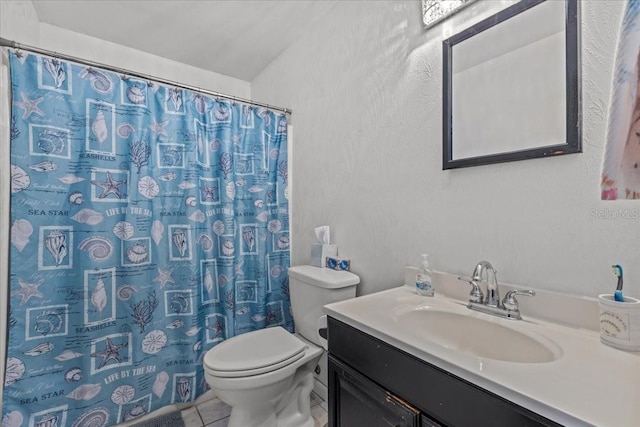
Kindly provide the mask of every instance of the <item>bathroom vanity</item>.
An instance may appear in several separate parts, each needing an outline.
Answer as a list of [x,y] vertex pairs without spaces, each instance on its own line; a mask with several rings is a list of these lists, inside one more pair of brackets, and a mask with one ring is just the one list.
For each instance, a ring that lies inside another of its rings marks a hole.
[[423,361],[331,317],[328,322],[329,334],[329,401],[330,425],[347,427],[388,425],[402,427],[471,426],[504,427],[521,426],[561,426],[556,423],[510,402],[431,364]]
[[[640,355],[610,348],[600,342],[598,332],[591,329],[531,317],[525,306],[522,311],[523,321],[507,320],[469,310],[465,301],[438,294],[432,298],[416,295],[411,288],[404,286],[326,306],[329,341],[329,427],[390,426],[598,426],[640,426]],[[528,304],[539,302],[549,307],[558,307],[541,295],[527,300]]]

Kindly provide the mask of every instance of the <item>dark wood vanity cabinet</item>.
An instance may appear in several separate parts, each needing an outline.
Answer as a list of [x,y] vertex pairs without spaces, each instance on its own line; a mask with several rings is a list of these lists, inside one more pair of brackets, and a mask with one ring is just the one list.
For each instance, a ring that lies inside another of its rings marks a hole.
[[328,375],[329,379],[329,427],[438,427],[442,426],[463,427],[519,427],[556,426],[560,425],[445,371],[346,324],[330,317],[328,321],[329,349]]

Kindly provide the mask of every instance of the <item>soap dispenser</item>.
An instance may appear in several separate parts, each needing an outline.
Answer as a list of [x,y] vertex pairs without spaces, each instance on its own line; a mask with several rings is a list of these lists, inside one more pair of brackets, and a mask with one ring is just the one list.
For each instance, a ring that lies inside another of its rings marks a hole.
[[416,277],[416,292],[420,295],[434,297],[434,288],[432,283],[431,272],[429,268],[428,258],[428,254],[422,254],[422,263],[420,268],[418,269]]

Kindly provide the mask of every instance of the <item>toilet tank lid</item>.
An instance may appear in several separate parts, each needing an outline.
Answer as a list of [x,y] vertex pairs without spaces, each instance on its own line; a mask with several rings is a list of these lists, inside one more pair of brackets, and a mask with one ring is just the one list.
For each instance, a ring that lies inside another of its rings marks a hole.
[[290,267],[288,270],[289,277],[320,287],[332,289],[341,288],[358,284],[360,280],[359,276],[347,271],[338,271],[327,268],[323,268],[309,265],[298,266]]

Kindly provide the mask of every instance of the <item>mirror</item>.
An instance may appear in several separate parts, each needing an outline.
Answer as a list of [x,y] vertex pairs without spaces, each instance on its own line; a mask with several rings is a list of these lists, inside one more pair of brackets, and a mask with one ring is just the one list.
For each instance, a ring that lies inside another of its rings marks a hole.
[[443,41],[444,80],[443,85],[443,169],[449,169],[581,152],[579,38],[577,0],[523,0]]

